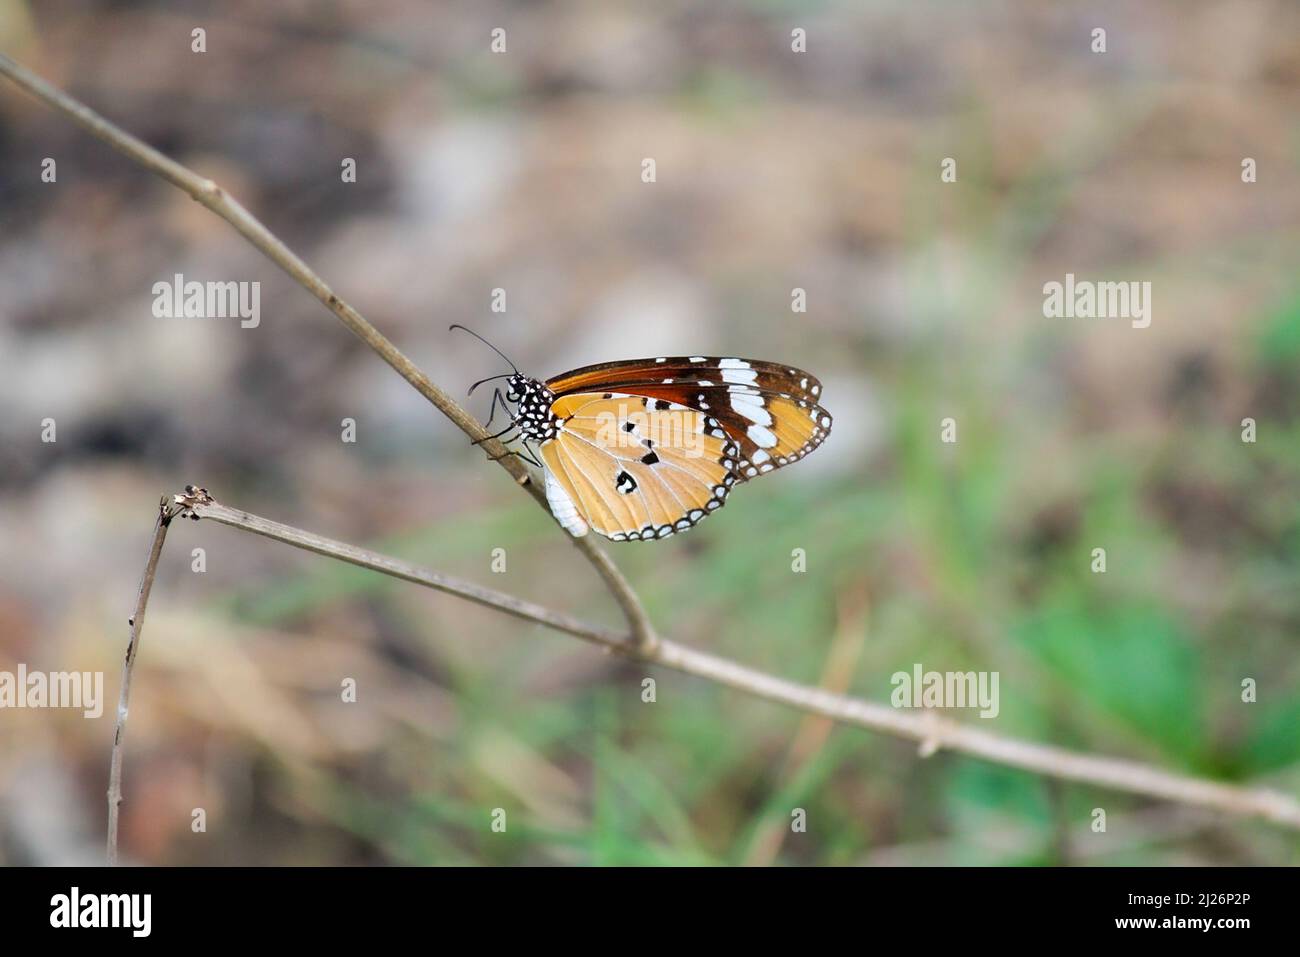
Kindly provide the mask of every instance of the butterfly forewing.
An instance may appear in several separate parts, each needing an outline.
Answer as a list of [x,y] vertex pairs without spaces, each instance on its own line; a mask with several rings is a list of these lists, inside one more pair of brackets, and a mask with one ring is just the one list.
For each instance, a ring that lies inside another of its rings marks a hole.
[[739,445],[736,469],[739,481],[751,478],[796,461],[820,445],[831,429],[831,416],[819,403],[821,384],[814,376],[790,366],[759,360],[694,356],[632,360],[587,366],[551,379],[545,385],[559,397],[579,393],[626,393],[695,409],[718,420],[723,430]]
[[556,398],[550,409],[561,425],[555,438],[542,444],[540,451],[546,466],[547,494],[553,513],[570,532],[581,536],[589,527],[614,540],[644,540],[658,538],[689,528],[723,505],[737,479],[738,447],[715,417],[685,405],[628,393],[572,393]]

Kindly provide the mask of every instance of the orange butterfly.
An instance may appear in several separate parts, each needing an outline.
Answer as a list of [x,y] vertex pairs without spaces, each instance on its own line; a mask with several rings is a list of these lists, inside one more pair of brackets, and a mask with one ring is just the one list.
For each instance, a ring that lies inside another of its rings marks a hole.
[[518,430],[507,442],[522,440],[526,452],[513,451],[544,472],[547,500],[557,521],[575,537],[594,531],[614,541],[658,539],[689,528],[723,505],[735,485],[801,459],[824,441],[831,428],[831,415],[820,405],[821,383],[810,374],[783,364],[738,358],[683,357],[627,360],[591,365],[542,381],[524,375],[493,345],[464,326],[452,325],[480,339],[510,363],[513,371],[478,381],[469,390],[494,379],[507,379],[506,392],[496,388],[488,425],[500,405],[512,422],[494,438]]

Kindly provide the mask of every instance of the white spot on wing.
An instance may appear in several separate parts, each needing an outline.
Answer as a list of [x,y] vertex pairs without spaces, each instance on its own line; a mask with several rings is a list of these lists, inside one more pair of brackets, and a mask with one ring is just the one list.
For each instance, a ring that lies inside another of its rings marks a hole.
[[761,448],[770,448],[777,445],[777,439],[773,432],[761,425],[756,424],[750,426],[747,430],[748,437],[757,445]]
[[724,382],[736,384],[747,384],[756,382],[757,374],[755,371],[749,369],[729,368],[723,368],[722,378]]
[[773,423],[772,415],[764,406],[762,397],[758,395],[733,393],[730,397],[732,408],[737,412],[758,425],[769,426]]
[[770,456],[766,451],[759,449],[752,455],[752,462],[755,464],[761,464],[769,461]]

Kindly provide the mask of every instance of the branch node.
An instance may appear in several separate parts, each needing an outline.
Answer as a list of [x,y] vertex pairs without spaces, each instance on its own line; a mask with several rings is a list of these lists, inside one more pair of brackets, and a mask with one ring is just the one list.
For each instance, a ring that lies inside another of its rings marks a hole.
[[193,510],[198,506],[215,504],[215,501],[206,488],[190,484],[185,486],[184,491],[173,495],[172,500],[173,516],[178,515],[198,521],[200,516]]

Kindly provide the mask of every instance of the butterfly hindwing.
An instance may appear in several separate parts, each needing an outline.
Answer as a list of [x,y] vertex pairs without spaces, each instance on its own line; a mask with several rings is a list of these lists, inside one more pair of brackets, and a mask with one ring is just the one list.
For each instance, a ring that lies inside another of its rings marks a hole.
[[831,427],[831,416],[819,403],[821,384],[814,376],[790,366],[759,360],[694,356],[632,360],[583,367],[547,381],[546,386],[559,397],[580,393],[621,393],[661,400],[696,410],[714,418],[740,448],[735,470],[741,482],[791,463],[805,456],[823,442]]
[[738,479],[739,448],[714,416],[684,405],[637,395],[612,393],[571,393],[556,398],[550,407],[560,426],[554,438],[542,443],[539,450],[546,468],[547,498],[555,515],[569,532],[581,536],[590,528],[616,541],[661,538],[690,527],[722,506]]

